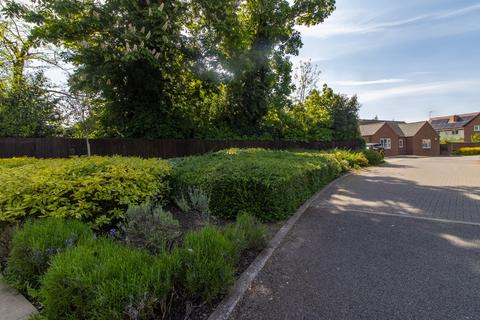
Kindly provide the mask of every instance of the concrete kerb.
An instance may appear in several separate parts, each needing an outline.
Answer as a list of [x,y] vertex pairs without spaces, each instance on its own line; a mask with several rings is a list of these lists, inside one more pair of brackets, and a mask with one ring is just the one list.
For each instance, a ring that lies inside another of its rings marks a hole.
[[7,285],[4,281],[3,277],[0,274],[0,319],[5,320],[25,320],[38,313],[35,307],[24,297],[15,290]]
[[[341,176],[330,183],[315,194],[300,207],[296,212],[282,227],[268,244],[266,248],[262,251],[247,269],[241,275],[230,293],[217,307],[213,313],[209,316],[208,320],[227,320],[234,310],[237,305],[250,287],[255,278],[256,278],[274,252],[282,242],[291,229],[303,214],[311,205],[313,201],[328,191],[339,182],[355,173],[356,172],[350,172]],[[369,169],[360,169],[364,171]]]

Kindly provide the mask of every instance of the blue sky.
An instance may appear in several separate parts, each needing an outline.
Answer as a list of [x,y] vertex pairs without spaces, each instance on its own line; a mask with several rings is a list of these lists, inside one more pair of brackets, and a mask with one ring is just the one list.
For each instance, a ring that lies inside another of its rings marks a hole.
[[322,71],[320,82],[326,83],[336,90],[349,95],[357,94],[362,105],[360,116],[364,118],[372,118],[378,114],[378,118],[409,121],[426,120],[431,111],[433,116],[480,111],[480,0],[337,0],[337,9],[325,23],[311,28],[299,27],[304,44],[299,57],[293,57],[294,62],[311,59]]

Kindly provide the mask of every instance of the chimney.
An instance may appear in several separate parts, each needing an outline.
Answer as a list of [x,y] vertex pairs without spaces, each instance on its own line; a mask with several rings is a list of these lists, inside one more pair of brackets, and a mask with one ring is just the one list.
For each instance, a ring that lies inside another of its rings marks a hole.
[[451,116],[450,117],[448,123],[454,123],[460,121],[460,117],[457,115],[453,115]]

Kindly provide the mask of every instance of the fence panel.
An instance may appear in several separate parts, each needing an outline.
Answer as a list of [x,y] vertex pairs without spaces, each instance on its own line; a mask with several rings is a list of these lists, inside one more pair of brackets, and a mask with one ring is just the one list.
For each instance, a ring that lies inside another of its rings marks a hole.
[[[343,141],[327,143],[323,142],[300,142],[280,140],[212,140],[190,139],[158,139],[154,140],[140,139],[126,139],[103,138],[99,139],[89,139],[91,155],[108,156],[117,155],[130,156],[172,158],[193,155],[197,155],[232,147],[245,148],[290,149],[308,149],[323,150],[335,147],[350,149],[356,149],[360,145],[358,141]],[[53,138],[0,138],[0,158],[17,157],[25,156],[43,158],[63,158],[73,156],[87,155],[87,139]]]

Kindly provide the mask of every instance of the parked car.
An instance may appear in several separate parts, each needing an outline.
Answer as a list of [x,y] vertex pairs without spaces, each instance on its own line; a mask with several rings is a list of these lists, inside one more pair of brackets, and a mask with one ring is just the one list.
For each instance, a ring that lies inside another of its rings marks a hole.
[[367,142],[366,147],[368,150],[372,150],[383,153],[385,152],[385,150],[382,144],[378,143],[368,143]]

